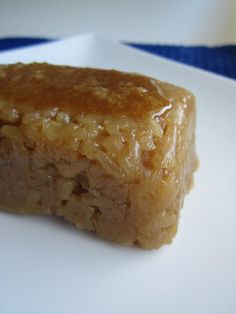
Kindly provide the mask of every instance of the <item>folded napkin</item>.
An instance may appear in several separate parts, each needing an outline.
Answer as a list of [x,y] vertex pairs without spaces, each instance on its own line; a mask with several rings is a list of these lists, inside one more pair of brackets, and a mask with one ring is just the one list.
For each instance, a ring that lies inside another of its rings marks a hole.
[[[126,43],[126,44],[153,54],[159,55],[167,58],[187,64],[210,71],[230,78],[236,79],[236,45],[227,45],[214,47],[196,46],[186,47],[188,46],[164,45],[143,44],[131,43]],[[36,38],[4,38],[0,40],[0,51],[5,51],[10,49],[33,45],[52,41],[52,39]]]

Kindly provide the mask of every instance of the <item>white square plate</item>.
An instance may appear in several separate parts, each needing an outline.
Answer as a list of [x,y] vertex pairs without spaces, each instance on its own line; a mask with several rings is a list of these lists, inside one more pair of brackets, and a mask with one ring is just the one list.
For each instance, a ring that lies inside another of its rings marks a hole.
[[108,68],[139,72],[185,87],[193,91],[197,98],[197,150],[200,157],[201,164],[195,178],[195,187],[187,197],[181,215],[179,231],[172,245],[163,247],[159,250],[148,251],[111,244],[98,239],[67,224],[61,224],[52,218],[31,216],[22,216],[0,213],[0,314],[40,314],[44,313],[57,314],[92,314],[112,314],[195,313],[236,313],[236,187],[235,183],[236,173],[236,82],[205,72],[138,51],[94,35],[84,35],[78,37],[57,42],[0,54],[0,63],[43,61],[59,64]]

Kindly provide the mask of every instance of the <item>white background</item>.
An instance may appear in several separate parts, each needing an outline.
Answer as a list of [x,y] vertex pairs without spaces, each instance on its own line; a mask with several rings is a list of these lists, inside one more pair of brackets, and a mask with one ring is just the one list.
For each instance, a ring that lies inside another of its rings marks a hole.
[[0,0],[0,37],[11,36],[32,36],[66,37],[87,32],[94,31],[112,38],[126,41],[143,42],[192,44],[207,44],[211,45],[227,43],[236,43],[236,0],[116,0],[39,0]]

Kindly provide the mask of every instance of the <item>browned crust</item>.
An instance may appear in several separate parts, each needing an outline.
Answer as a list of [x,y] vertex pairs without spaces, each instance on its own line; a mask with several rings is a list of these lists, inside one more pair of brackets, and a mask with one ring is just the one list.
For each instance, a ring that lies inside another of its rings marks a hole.
[[20,108],[21,104],[33,106],[35,110],[49,109],[52,107],[58,107],[63,111],[69,112],[71,114],[88,113],[125,115],[135,117],[143,117],[143,114],[155,110],[160,109],[169,104],[169,100],[161,95],[157,88],[158,81],[141,75],[122,72],[111,70],[106,70],[87,68],[80,68],[65,66],[58,66],[45,63],[39,63],[25,64],[20,63],[12,65],[0,67],[0,95],[3,100],[13,103]]

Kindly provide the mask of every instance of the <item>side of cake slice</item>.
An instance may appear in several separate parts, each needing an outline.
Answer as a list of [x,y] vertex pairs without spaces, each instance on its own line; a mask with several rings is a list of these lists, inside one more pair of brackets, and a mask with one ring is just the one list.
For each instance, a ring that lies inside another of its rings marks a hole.
[[0,66],[0,207],[4,210],[19,213],[33,213],[52,214],[63,217],[80,228],[95,232],[100,237],[127,245],[137,244],[144,248],[157,248],[172,241],[177,229],[180,209],[185,195],[192,186],[193,174],[197,166],[197,160],[195,152],[195,100],[193,95],[185,89],[161,82],[155,79],[136,74],[107,70],[80,68],[33,63]]

